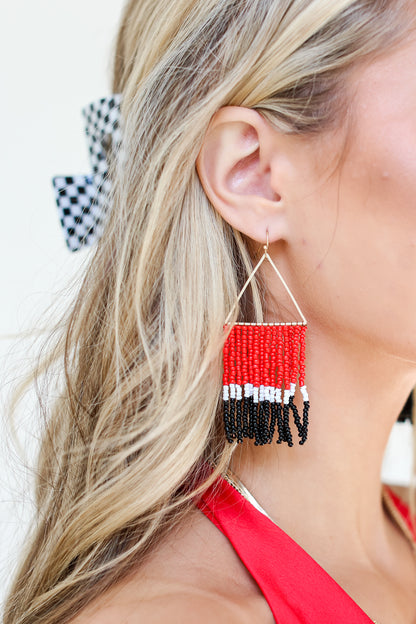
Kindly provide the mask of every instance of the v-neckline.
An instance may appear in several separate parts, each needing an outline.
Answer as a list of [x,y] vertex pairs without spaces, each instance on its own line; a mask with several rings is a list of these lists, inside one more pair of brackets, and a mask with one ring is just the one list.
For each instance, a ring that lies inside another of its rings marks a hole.
[[[324,621],[329,624],[347,621],[351,624],[371,624],[375,622],[325,569],[301,546],[283,530],[260,508],[245,496],[225,478],[219,477],[203,496],[200,508],[228,538],[245,566],[258,584],[277,622],[288,624],[313,624]],[[282,559],[281,570],[270,561],[270,551]],[[265,547],[266,542],[270,548]]]

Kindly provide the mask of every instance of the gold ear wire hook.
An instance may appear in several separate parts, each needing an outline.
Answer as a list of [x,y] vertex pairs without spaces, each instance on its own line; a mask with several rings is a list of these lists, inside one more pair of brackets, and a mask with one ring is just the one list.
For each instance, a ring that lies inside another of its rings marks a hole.
[[269,237],[268,228],[266,231],[266,243],[263,247],[265,255],[268,251],[269,245]]

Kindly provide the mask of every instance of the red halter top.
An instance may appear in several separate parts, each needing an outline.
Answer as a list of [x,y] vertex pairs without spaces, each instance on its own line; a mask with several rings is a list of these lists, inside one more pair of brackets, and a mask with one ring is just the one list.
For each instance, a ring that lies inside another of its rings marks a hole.
[[[220,477],[205,493],[197,504],[200,509],[217,527],[228,538],[242,562],[257,583],[270,607],[277,624],[339,624],[344,621],[350,624],[371,624],[373,621],[327,572],[298,544],[224,479]],[[416,542],[416,535],[412,528],[408,507],[387,487],[387,491],[396,509],[405,520]]]

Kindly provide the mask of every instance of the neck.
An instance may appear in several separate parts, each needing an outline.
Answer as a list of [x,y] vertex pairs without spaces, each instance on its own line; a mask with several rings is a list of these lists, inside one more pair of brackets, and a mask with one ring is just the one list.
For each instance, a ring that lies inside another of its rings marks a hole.
[[274,520],[296,540],[307,545],[309,538],[332,547],[334,538],[346,544],[352,557],[376,558],[382,544],[389,540],[382,503],[381,469],[384,453],[392,427],[415,382],[416,370],[414,365],[371,349],[368,344],[350,343],[341,344],[341,339],[309,330],[306,379],[311,404],[308,441],[302,446],[296,444],[291,448],[273,443],[262,447],[256,447],[248,440],[238,447],[233,457],[231,468]]

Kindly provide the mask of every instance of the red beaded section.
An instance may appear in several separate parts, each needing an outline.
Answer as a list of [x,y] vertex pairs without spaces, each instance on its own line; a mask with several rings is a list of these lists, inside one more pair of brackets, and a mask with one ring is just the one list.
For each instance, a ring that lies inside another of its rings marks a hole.
[[281,389],[283,385],[284,369],[284,354],[283,331],[283,327],[279,325],[278,329],[278,333],[277,340],[278,340],[277,347],[277,380],[276,387]]
[[227,339],[224,344],[223,349],[223,386],[228,386],[230,382],[229,381],[229,357],[230,343],[229,339]]
[[291,376],[290,380],[291,384],[296,384],[298,376],[299,370],[299,354],[300,332],[300,328],[301,327],[297,326],[292,327],[291,338],[292,362],[291,372]]
[[[234,324],[223,346],[223,386],[234,384],[242,387],[246,384],[251,384],[257,388],[261,386],[289,389],[291,384],[296,384],[298,380],[300,386],[304,385],[305,379],[305,341],[306,325],[244,325]],[[229,327],[225,325],[224,330],[228,331]]]
[[289,333],[289,329],[288,325],[283,327],[284,347],[284,364],[283,373],[284,389],[288,389],[290,385],[290,350]]
[[248,353],[249,355],[248,346],[248,326],[242,326],[241,344],[242,350],[242,385],[249,383],[249,358]]
[[259,334],[260,354],[260,385],[264,385],[265,371],[265,354],[264,356],[265,348],[264,340],[265,338],[265,333],[264,328],[260,328]]
[[264,384],[267,388],[272,385],[271,378],[271,360],[272,338],[272,331],[270,326],[266,327],[265,338],[265,373]]
[[277,377],[278,355],[278,327],[275,326],[271,328],[270,358],[270,386],[277,387]]
[[230,384],[236,384],[236,376],[235,353],[235,349],[236,345],[235,336],[235,325],[230,333],[229,340],[230,345],[229,356],[229,376]]
[[260,340],[261,326],[254,326],[253,345],[253,351],[252,355],[254,362],[253,369],[254,367],[254,377],[252,382],[256,388],[260,386]]
[[300,331],[300,344],[299,367],[299,386],[301,387],[305,385],[305,342],[306,326],[301,326]]
[[235,377],[237,385],[241,386],[242,382],[242,363],[241,340],[241,326],[237,325],[234,327],[235,333],[235,353],[236,373],[236,377]]
[[248,365],[248,379],[247,383],[253,383],[254,375],[254,370],[252,354],[253,354],[253,331],[251,326],[247,326],[247,341],[248,351],[247,355]]

